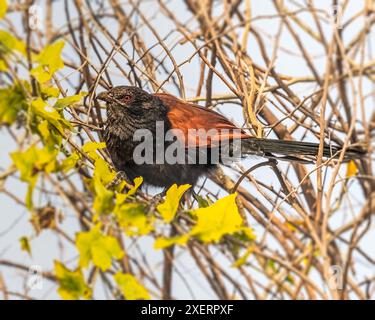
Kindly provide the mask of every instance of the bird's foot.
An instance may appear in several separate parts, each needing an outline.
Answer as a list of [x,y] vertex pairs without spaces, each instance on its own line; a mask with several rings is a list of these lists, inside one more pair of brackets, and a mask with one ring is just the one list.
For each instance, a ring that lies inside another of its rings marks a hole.
[[126,184],[131,185],[127,176],[125,172],[123,171],[118,171],[116,174],[115,178],[106,186],[107,189],[111,189],[115,187],[121,183],[123,181],[127,182],[126,183]]
[[255,155],[260,157],[264,157],[266,154],[263,149],[259,146],[258,146],[255,152]]
[[156,208],[163,200],[163,199],[166,194],[167,188],[164,188],[163,191],[157,194],[151,199],[149,203],[147,212],[153,212]]

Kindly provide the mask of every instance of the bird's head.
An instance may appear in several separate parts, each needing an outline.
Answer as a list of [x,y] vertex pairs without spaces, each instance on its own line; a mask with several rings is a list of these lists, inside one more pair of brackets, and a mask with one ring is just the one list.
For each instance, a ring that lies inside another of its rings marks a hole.
[[160,99],[156,96],[148,93],[140,88],[132,86],[118,86],[110,89],[99,94],[95,99],[106,101],[108,121],[113,121],[118,122],[118,120],[125,119],[129,120],[132,119],[142,119],[142,123],[153,123],[162,120],[166,114],[166,107]]
[[130,108],[133,106],[138,106],[143,103],[152,101],[152,96],[145,91],[139,88],[130,86],[117,86],[119,87],[114,87],[106,91],[99,93],[96,98],[106,102],[108,106],[114,106]]
[[122,113],[130,113],[134,115],[140,115],[146,113],[151,113],[155,112],[158,113],[160,108],[164,109],[160,100],[156,97],[137,87],[127,86],[117,86],[119,87],[114,87],[97,95],[96,99],[100,100],[105,101],[109,110],[117,114]]

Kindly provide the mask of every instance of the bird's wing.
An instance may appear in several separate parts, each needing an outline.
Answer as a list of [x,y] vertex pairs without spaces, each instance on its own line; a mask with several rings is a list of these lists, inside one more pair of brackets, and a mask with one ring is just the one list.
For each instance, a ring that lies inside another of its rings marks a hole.
[[186,102],[166,93],[158,93],[153,95],[160,99],[168,109],[168,113],[167,115],[173,130],[178,129],[181,131],[176,133],[177,137],[181,140],[182,139],[181,134],[187,147],[204,146],[213,146],[218,145],[218,142],[226,140],[241,139],[251,137],[222,115],[212,110],[202,107],[198,105]]

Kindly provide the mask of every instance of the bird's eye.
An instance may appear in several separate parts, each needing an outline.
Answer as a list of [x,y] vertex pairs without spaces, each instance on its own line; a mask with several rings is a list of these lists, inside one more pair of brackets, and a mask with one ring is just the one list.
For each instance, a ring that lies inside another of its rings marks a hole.
[[124,95],[122,98],[122,100],[126,103],[130,102],[132,100],[132,96],[130,95]]

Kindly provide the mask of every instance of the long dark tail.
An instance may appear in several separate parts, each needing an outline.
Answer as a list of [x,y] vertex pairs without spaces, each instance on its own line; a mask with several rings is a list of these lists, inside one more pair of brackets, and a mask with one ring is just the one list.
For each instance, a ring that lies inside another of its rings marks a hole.
[[[287,157],[277,159],[293,160],[298,161],[299,159],[303,161],[303,158],[299,158],[299,156],[317,156],[319,151],[319,144],[317,143],[295,141],[271,139],[255,138],[247,138],[242,140],[241,149],[243,155],[252,154],[268,157],[275,157],[272,155],[279,155]],[[339,158],[343,147],[332,145],[325,145],[323,148],[323,157],[328,158]],[[355,147],[350,147],[345,150],[344,161],[348,161],[352,159],[361,158],[366,152],[365,150]]]

